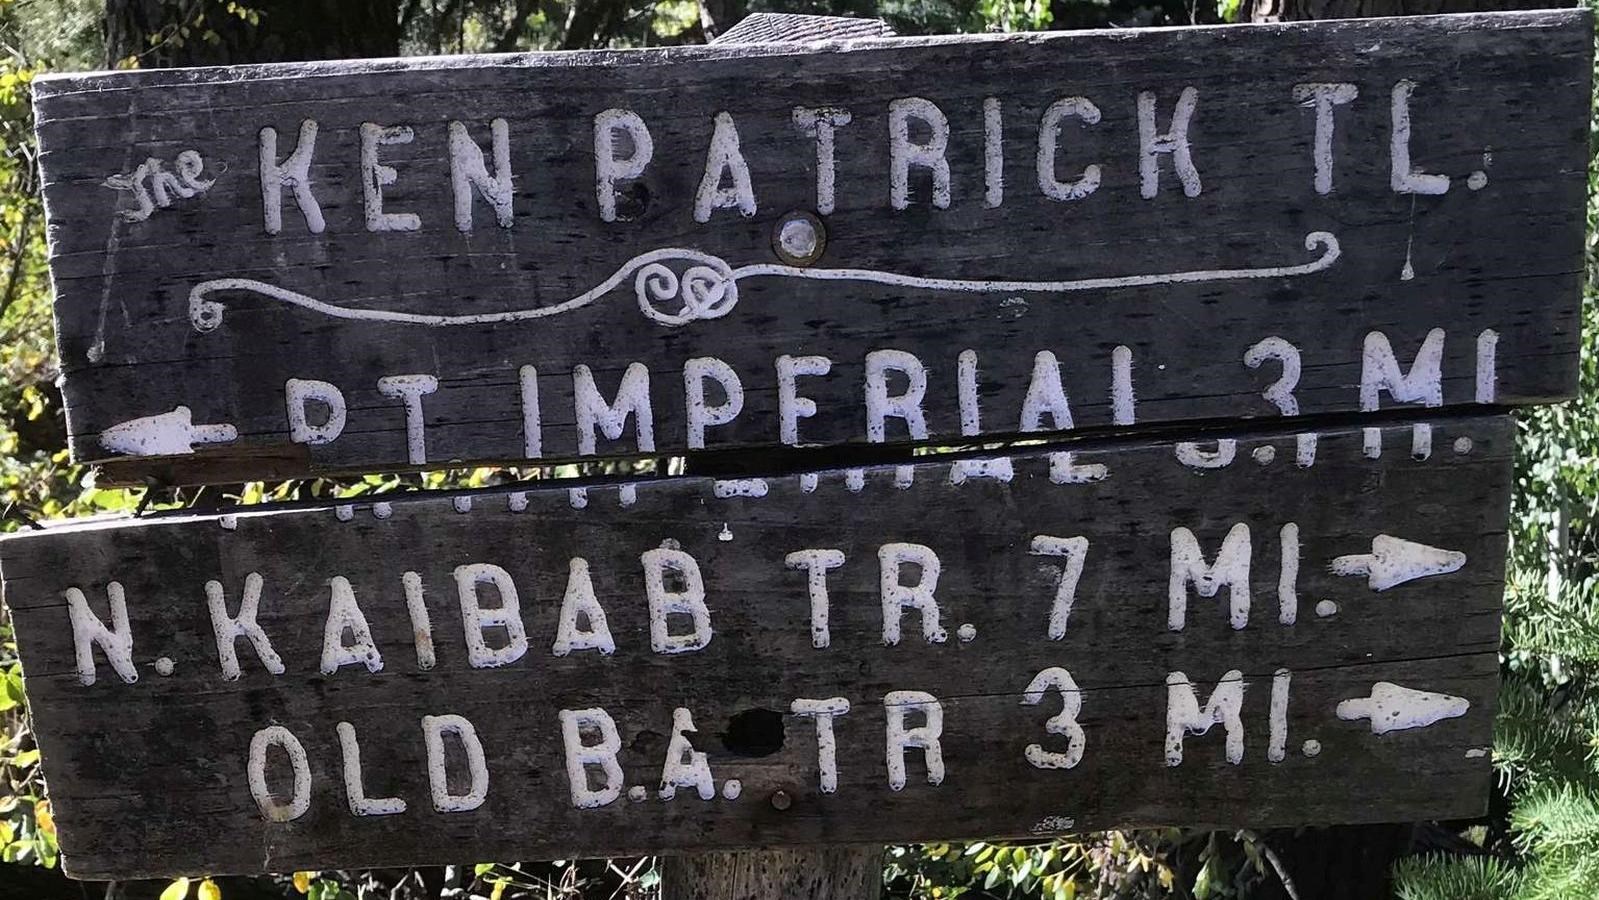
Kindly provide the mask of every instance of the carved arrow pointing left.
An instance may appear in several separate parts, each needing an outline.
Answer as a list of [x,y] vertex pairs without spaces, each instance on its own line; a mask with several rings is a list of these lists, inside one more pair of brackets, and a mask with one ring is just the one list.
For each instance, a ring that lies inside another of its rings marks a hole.
[[193,424],[191,411],[187,406],[179,405],[169,412],[133,419],[111,426],[102,432],[99,439],[100,445],[108,451],[133,456],[152,456],[193,454],[195,444],[232,442],[238,435],[236,427],[230,424]]

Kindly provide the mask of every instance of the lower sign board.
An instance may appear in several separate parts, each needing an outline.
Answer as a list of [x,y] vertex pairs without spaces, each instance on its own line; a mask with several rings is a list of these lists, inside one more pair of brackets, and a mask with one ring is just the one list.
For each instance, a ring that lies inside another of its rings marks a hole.
[[1312,461],[1295,452],[1310,436],[1252,431],[1201,443],[1107,443],[1007,457],[734,482],[703,479],[455,497],[57,527],[0,542],[6,598],[14,614],[67,870],[77,877],[246,872],[793,845],[1036,835],[1128,825],[1297,825],[1479,815],[1488,795],[1513,425],[1501,417],[1434,419],[1430,457],[1412,456],[1412,425],[1324,431]]

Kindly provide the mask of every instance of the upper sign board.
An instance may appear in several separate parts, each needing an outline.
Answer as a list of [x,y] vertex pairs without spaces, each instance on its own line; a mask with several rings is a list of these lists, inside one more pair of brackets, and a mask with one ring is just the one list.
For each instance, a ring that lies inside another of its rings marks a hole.
[[116,462],[111,473],[183,481],[719,448],[916,440],[1193,420],[1353,411],[1389,404],[1517,404],[1569,397],[1574,390],[1593,30],[1585,10],[1266,26],[936,38],[113,73],[45,78],[35,85],[68,420],[76,460]]

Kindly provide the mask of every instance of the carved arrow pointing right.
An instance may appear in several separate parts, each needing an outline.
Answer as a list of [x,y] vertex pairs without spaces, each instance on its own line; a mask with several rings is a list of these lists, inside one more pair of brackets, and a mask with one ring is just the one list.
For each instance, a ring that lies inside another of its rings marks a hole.
[[1468,558],[1462,552],[1443,549],[1382,534],[1373,537],[1371,553],[1339,556],[1332,561],[1329,569],[1336,575],[1368,575],[1368,585],[1372,590],[1381,591],[1418,578],[1449,573],[1459,570]]
[[1368,697],[1345,699],[1335,707],[1338,718],[1349,721],[1369,719],[1371,734],[1381,735],[1393,731],[1425,727],[1443,719],[1464,716],[1471,705],[1465,698],[1446,694],[1411,689],[1387,682],[1376,682]]

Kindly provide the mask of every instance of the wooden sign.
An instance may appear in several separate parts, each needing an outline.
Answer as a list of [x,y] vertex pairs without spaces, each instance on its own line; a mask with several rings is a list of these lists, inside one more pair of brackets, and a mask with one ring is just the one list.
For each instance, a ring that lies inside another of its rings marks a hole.
[[[1336,414],[1393,405],[1509,405],[1570,397],[1575,389],[1592,51],[1590,14],[1576,10],[1226,28],[984,36],[68,75],[35,84],[68,421],[75,460],[110,462],[109,473],[186,482],[612,454],[930,440],[1260,416]],[[1406,386],[1415,365],[1430,388]]]
[[1076,442],[1069,451],[867,470],[856,494],[843,473],[737,481],[679,478],[634,485],[630,506],[609,502],[620,486],[540,492],[480,492],[447,498],[69,525],[7,538],[0,553],[67,869],[77,877],[273,871],[963,837],[1029,836],[1130,825],[1278,826],[1479,816],[1488,793],[1513,425],[1499,417],[1434,420],[1432,456],[1367,452],[1377,438],[1405,447],[1412,427],[1323,432],[1313,465],[1297,464],[1298,435],[1255,430],[1204,443]]

